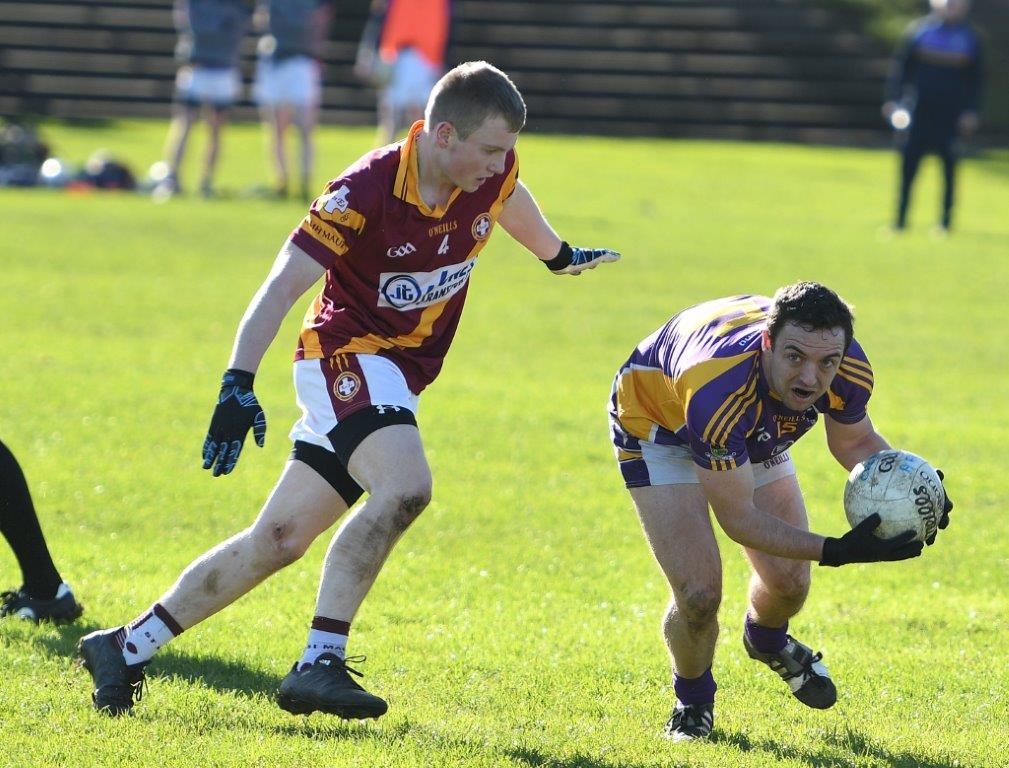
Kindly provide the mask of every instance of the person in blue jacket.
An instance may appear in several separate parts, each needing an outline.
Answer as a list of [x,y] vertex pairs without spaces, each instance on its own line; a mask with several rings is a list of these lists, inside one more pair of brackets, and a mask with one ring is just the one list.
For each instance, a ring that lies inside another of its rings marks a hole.
[[982,87],[982,60],[980,39],[967,20],[970,0],[930,0],[933,13],[913,23],[898,47],[887,83],[883,115],[899,132],[902,156],[899,197],[895,226],[897,230],[905,229],[912,185],[921,160],[928,153],[936,154],[943,160],[944,184],[940,224],[943,231],[949,231],[954,200],[955,176],[959,139],[969,139],[977,129]]

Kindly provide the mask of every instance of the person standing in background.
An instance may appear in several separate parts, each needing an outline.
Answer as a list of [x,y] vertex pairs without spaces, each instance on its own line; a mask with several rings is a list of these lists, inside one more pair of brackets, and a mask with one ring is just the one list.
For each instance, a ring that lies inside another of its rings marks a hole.
[[178,72],[175,85],[175,105],[164,152],[167,174],[154,190],[155,197],[163,199],[180,192],[179,175],[191,129],[205,107],[209,134],[200,183],[201,194],[205,197],[213,197],[213,175],[220,151],[220,137],[229,109],[240,97],[242,81],[239,66],[240,46],[251,16],[251,4],[246,0],[176,0],[174,8],[175,24],[180,36],[175,55],[183,63]]
[[297,127],[301,142],[300,167],[300,198],[307,202],[312,196],[311,178],[314,159],[313,134],[317,122],[321,93],[321,60],[333,13],[331,0],[266,0],[260,7],[261,16],[268,19],[267,33],[259,40],[258,51],[259,55],[253,95],[260,108],[263,123],[268,132],[272,158],[275,165],[277,195],[282,198],[288,195],[290,176],[285,146],[285,135],[291,122]]
[[365,29],[355,65],[355,74],[379,89],[378,106],[379,145],[388,144],[423,116],[428,96],[445,69],[451,17],[450,0],[373,0],[371,18]]
[[897,49],[886,87],[886,100],[882,108],[883,115],[902,135],[902,157],[898,207],[894,225],[897,230],[905,229],[912,185],[921,160],[927,153],[937,154],[943,162],[944,182],[940,227],[943,232],[949,232],[954,201],[955,175],[959,138],[969,139],[977,129],[982,86],[981,46],[977,35],[966,18],[969,7],[969,0],[931,0],[933,13],[914,23]]

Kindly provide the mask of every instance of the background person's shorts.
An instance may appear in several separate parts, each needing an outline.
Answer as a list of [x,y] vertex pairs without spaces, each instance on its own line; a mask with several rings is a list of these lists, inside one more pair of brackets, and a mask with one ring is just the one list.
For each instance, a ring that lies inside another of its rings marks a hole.
[[414,48],[407,48],[400,52],[392,66],[391,81],[384,95],[392,109],[399,110],[411,107],[424,107],[431,91],[441,75],[440,70],[429,63]]
[[262,57],[258,60],[253,92],[254,99],[259,106],[266,107],[288,105],[301,108],[313,107],[320,102],[321,90],[320,68],[317,61],[309,57],[297,56],[277,61],[268,57]]
[[230,107],[240,98],[242,82],[238,68],[221,69],[196,66],[186,66],[179,69],[175,83],[175,101],[191,106],[197,106],[208,104],[218,108]]
[[[690,449],[686,446],[674,445],[660,445],[642,439],[640,443],[641,451],[639,455],[622,449],[615,449],[619,466],[627,488],[700,483]],[[765,461],[751,464],[755,488],[759,488],[780,478],[797,474],[789,452],[785,451]]]

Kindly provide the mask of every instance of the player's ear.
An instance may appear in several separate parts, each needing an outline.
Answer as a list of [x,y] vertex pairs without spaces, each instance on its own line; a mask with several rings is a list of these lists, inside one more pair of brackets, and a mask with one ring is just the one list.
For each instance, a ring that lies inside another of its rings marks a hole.
[[442,149],[447,149],[452,138],[456,132],[454,127],[449,121],[441,121],[435,128],[435,132],[436,145]]
[[769,332],[767,329],[762,331],[761,338],[761,346],[762,350],[771,350],[771,340]]

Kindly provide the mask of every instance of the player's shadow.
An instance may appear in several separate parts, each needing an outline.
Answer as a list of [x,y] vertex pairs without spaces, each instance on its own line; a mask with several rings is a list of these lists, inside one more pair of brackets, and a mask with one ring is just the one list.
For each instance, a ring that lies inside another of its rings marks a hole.
[[[879,763],[894,768],[954,768],[960,764],[954,760],[936,762],[908,752],[892,752],[865,736],[849,730],[841,732],[829,732],[818,738],[826,748],[832,747],[845,753],[869,756]],[[734,745],[742,751],[762,751],[774,756],[779,760],[796,760],[815,768],[827,768],[838,764],[838,756],[827,751],[814,751],[766,740],[752,739],[742,732],[723,732],[715,731],[712,736],[712,742]]]
[[504,750],[505,754],[518,763],[537,768],[541,767],[546,768],[614,768],[618,766],[622,768],[644,768],[644,764],[627,762],[624,758],[616,762],[602,760],[584,755],[576,755],[560,758],[548,755],[538,750],[530,748],[513,748]]
[[[235,692],[249,696],[260,694],[272,696],[280,680],[280,676],[236,661],[220,659],[212,656],[192,656],[176,652],[169,648],[158,654],[150,670],[152,677],[173,677],[194,684],[198,684],[222,692]],[[80,638],[102,627],[91,622],[54,626],[55,632],[27,636],[28,641],[45,648],[51,655],[77,660],[77,645]]]
[[[366,722],[352,723],[322,719],[300,718],[294,721],[272,726],[273,733],[286,736],[365,742],[394,749],[400,748],[407,736],[419,737],[425,742],[459,747],[469,751],[484,753],[492,752],[495,747],[460,736],[449,735],[408,720],[400,721],[388,726],[372,725]],[[644,768],[643,764],[628,762],[622,759],[616,762],[603,760],[583,755],[574,755],[561,758],[533,748],[502,748],[501,753],[509,758],[511,762],[533,768],[618,768]]]

